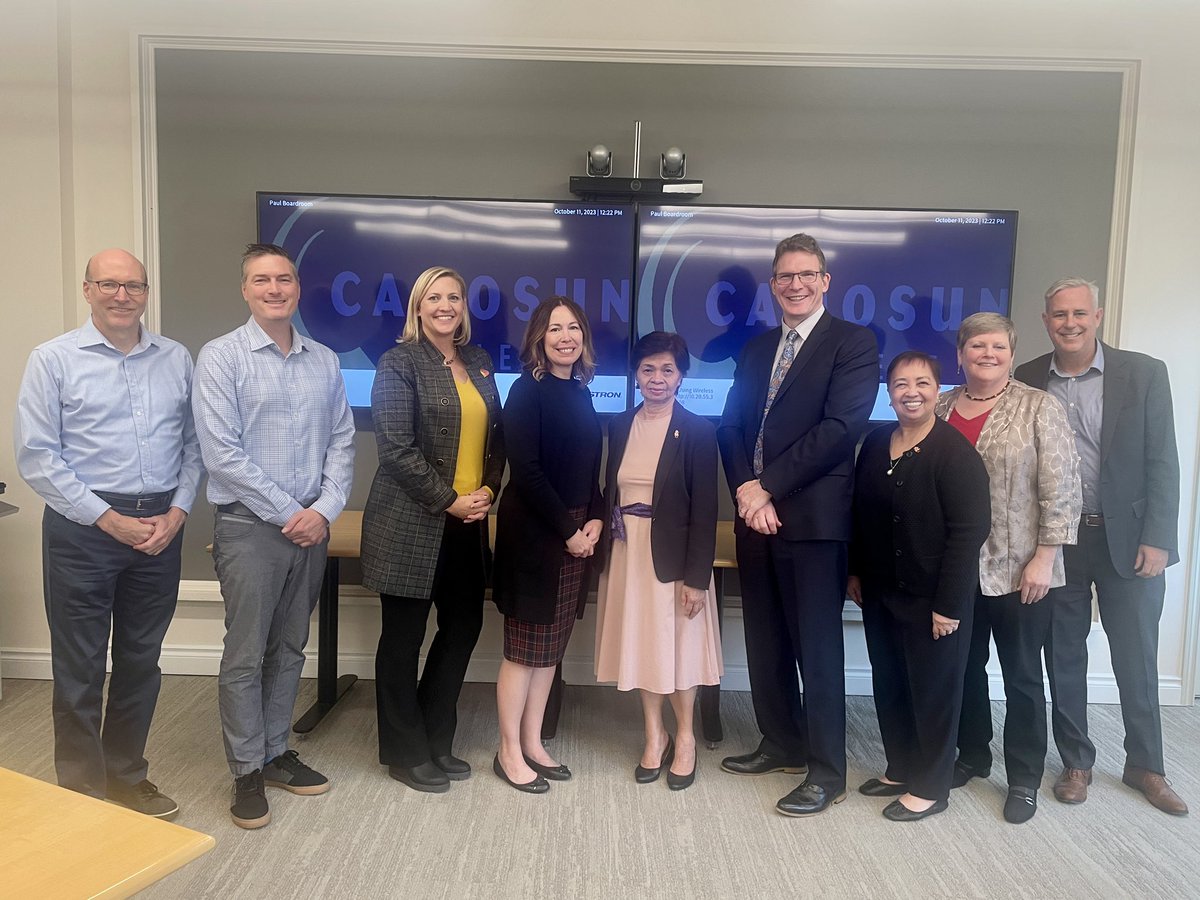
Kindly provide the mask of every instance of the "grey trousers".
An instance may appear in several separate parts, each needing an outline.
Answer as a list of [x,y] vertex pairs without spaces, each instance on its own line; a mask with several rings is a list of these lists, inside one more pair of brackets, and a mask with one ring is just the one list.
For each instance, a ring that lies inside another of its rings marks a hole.
[[310,616],[317,603],[328,545],[301,548],[282,535],[280,527],[250,516],[216,512],[213,555],[225,605],[226,632],[219,676],[219,709],[228,764],[235,777],[251,773],[288,749],[288,737],[309,631]]

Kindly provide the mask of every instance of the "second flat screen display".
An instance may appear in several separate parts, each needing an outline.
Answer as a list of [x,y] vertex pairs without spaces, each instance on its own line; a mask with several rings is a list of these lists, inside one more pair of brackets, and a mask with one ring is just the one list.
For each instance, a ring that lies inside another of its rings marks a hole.
[[[943,384],[957,384],[955,334],[963,318],[979,310],[1009,314],[1016,230],[1015,211],[924,211],[675,206],[642,204],[638,212],[637,335],[660,329],[678,331],[686,340],[692,355],[691,369],[680,390],[680,401],[699,415],[720,416],[742,346],[753,336],[781,324],[770,286],[774,248],[780,240],[799,231],[813,235],[822,246],[831,279],[824,307],[834,316],[869,327],[877,335],[883,366],[904,349],[920,349],[940,358]],[[894,419],[882,384],[872,419]]]

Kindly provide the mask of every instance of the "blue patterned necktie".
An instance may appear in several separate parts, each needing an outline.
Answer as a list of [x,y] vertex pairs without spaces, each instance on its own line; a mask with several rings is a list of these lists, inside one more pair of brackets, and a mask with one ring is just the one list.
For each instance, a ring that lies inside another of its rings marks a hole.
[[756,440],[753,458],[753,469],[756,476],[761,475],[764,466],[763,461],[763,443],[766,418],[772,407],[781,385],[793,361],[800,342],[798,333],[793,329],[787,335],[784,348],[771,376],[761,423]]

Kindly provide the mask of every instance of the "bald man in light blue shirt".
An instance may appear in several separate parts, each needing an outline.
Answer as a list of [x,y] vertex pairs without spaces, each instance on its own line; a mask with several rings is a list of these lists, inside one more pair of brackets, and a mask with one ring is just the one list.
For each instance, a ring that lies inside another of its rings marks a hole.
[[[18,472],[47,504],[43,519],[43,559],[46,608],[51,637],[56,774],[62,786],[158,817],[172,817],[179,807],[146,778],[149,766],[143,755],[162,676],[158,665],[162,642],[177,602],[183,524],[194,500],[202,470],[190,406],[191,356],[181,344],[150,332],[140,324],[149,293],[144,266],[128,252],[114,248],[89,259],[82,288],[92,313],[81,327],[37,347],[30,356],[19,394],[14,435]],[[101,711],[110,628],[113,660],[107,704]]]

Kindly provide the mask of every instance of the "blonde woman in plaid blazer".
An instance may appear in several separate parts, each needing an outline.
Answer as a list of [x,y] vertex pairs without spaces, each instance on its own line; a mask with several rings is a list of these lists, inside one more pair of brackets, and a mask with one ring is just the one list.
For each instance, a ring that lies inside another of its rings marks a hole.
[[[380,359],[371,396],[379,463],[364,511],[362,550],[363,585],[381,593],[382,629],[375,663],[380,761],[394,778],[419,791],[440,793],[448,790],[451,781],[470,777],[470,765],[452,755],[457,699],[481,628],[488,553],[487,516],[500,485],[505,459],[499,398],[488,353],[470,344],[470,324],[464,279],[452,269],[434,266],[417,278],[410,295],[405,327],[399,343]],[[437,630],[418,683],[418,661],[431,605],[437,608]]]

